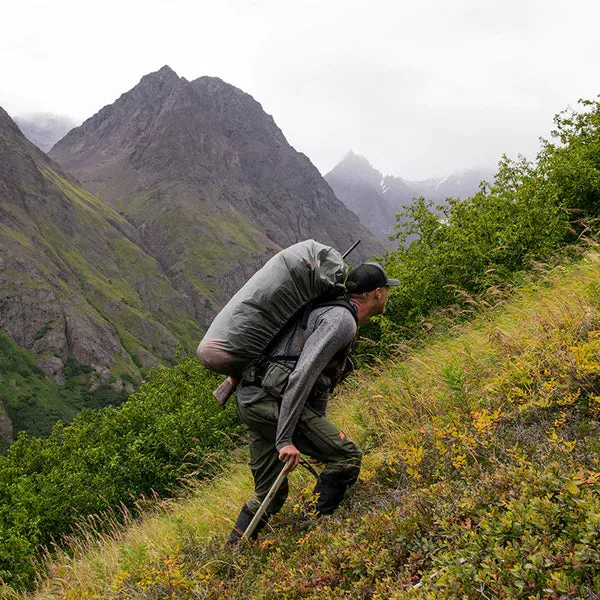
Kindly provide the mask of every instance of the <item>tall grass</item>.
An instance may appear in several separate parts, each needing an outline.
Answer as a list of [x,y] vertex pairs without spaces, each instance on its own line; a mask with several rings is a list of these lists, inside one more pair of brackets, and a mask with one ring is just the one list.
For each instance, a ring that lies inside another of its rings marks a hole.
[[290,476],[294,486],[288,504],[256,542],[232,551],[224,548],[224,539],[252,485],[241,456],[223,476],[194,488],[186,499],[160,506],[108,534],[90,535],[68,552],[50,560],[49,575],[32,597],[38,600],[88,598],[156,600],[164,598],[374,598],[599,598],[600,590],[600,254],[591,251],[576,265],[554,268],[495,308],[481,310],[478,316],[399,361],[391,361],[370,372],[357,374],[336,396],[331,418],[362,444],[366,452],[361,478],[334,516],[318,520],[310,498],[311,476],[299,469]]

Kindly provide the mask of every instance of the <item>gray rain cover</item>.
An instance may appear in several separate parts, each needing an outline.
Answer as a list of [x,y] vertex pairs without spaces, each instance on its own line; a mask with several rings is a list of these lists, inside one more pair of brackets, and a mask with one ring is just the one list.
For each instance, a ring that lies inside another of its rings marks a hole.
[[310,239],[291,246],[279,252],[248,280],[244,286],[236,293],[214,319],[198,348],[198,357],[203,365],[212,370],[223,374],[237,375],[258,359],[271,341],[292,317],[308,302],[324,294],[343,291],[347,268],[341,255],[337,250]]

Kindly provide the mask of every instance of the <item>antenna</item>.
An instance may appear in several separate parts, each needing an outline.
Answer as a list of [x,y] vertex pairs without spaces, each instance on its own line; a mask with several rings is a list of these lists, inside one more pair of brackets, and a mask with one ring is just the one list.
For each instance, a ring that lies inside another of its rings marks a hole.
[[359,239],[342,255],[342,259],[343,257],[345,259],[361,242],[361,240]]

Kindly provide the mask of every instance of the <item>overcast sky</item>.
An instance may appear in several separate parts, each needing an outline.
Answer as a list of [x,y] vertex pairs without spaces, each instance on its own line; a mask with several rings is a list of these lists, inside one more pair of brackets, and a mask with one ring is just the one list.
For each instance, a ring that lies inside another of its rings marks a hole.
[[365,157],[382,173],[418,180],[476,166],[495,166],[502,153],[535,157],[540,137],[548,137],[554,115],[569,106],[575,107],[579,98],[594,99],[600,92],[598,53],[600,3],[595,0],[410,0],[212,0],[100,0],[3,0],[1,9],[0,60],[0,104],[12,117],[40,111],[67,115],[80,123],[136,85],[142,76],[167,65],[189,81],[204,75],[217,76],[249,93],[272,115],[292,146],[306,154],[324,175],[350,150]]

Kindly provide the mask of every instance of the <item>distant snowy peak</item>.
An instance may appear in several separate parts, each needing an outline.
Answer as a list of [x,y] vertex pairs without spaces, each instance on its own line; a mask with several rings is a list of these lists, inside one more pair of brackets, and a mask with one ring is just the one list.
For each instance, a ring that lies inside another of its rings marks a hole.
[[479,189],[481,181],[493,181],[493,173],[491,169],[466,169],[441,177],[415,181],[389,175],[383,175],[365,158],[351,151],[324,177],[337,196],[349,208],[359,216],[362,224],[366,226],[382,240],[386,240],[394,232],[395,215],[412,202],[413,198],[422,196],[436,204],[444,204],[448,197],[466,198],[475,194]]
[[[442,186],[449,180],[451,179],[452,175],[446,175],[448,176],[444,177],[436,184],[435,189],[439,189]],[[458,180],[456,180],[456,183],[458,183]]]
[[344,157],[327,175],[326,180],[329,176],[335,179],[342,179],[347,182],[351,181],[357,184],[374,186],[372,187],[378,187],[383,177],[381,173],[373,167],[367,159],[350,151]]

